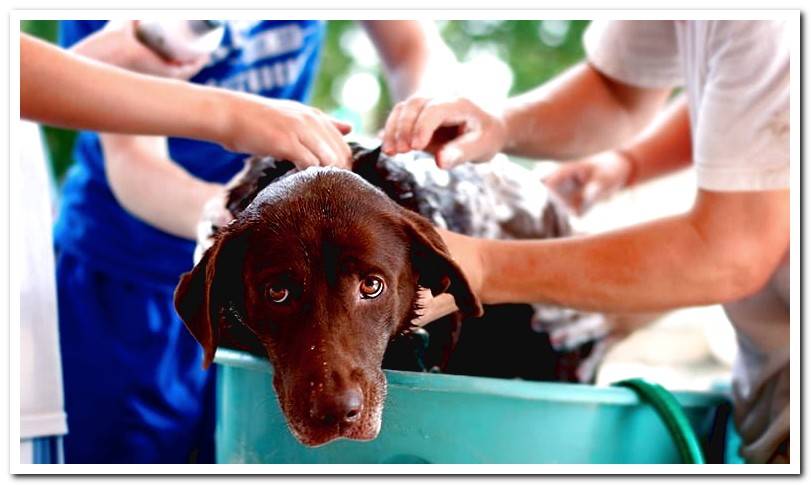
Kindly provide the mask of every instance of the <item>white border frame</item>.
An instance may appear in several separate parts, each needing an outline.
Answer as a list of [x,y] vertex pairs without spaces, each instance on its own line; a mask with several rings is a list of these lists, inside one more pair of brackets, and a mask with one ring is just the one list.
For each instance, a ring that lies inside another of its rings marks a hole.
[[791,238],[790,247],[793,263],[790,268],[790,283],[791,357],[790,416],[794,437],[791,448],[791,464],[785,465],[444,465],[192,465],[34,465],[19,463],[19,412],[20,408],[19,381],[19,282],[20,259],[15,257],[19,252],[19,209],[18,182],[14,170],[10,170],[9,184],[15,191],[10,208],[10,317],[10,430],[9,437],[11,473],[16,474],[260,474],[446,474],[450,473],[515,474],[548,473],[607,474],[800,474],[800,322],[800,126],[800,16],[798,10],[452,10],[448,9],[426,10],[209,10],[17,10],[11,12],[9,30],[9,120],[10,164],[17,163],[20,148],[16,136],[19,117],[19,47],[20,21],[30,19],[145,18],[157,16],[184,18],[229,17],[237,20],[282,14],[287,18],[350,19],[504,19],[515,20],[544,18],[567,19],[589,18],[658,19],[784,19],[789,21],[792,45],[791,56],[790,157]]

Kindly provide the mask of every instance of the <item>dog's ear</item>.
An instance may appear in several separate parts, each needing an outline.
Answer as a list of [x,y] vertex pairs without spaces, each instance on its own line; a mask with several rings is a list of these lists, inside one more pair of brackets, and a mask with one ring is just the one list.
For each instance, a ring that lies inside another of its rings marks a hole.
[[448,293],[452,295],[459,310],[465,316],[479,317],[484,313],[480,300],[474,293],[467,279],[459,266],[455,263],[450,254],[447,247],[434,227],[425,218],[403,208],[404,223],[411,238],[411,257],[413,266],[418,273],[419,285],[430,290],[433,295]]
[[187,328],[204,349],[204,368],[208,368],[212,362],[218,345],[222,321],[225,317],[224,312],[233,310],[244,316],[244,295],[241,274],[246,244],[244,236],[222,233],[191,271],[182,275],[174,294],[175,309]]

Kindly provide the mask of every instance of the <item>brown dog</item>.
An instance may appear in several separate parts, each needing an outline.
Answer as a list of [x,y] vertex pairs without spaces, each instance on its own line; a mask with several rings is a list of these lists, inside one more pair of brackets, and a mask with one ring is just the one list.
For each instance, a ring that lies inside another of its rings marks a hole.
[[[444,368],[459,336],[460,317],[480,317],[482,308],[433,225],[480,237],[519,238],[559,237],[571,233],[567,212],[529,172],[508,162],[461,166],[449,172],[440,171],[431,158],[394,159],[354,145],[354,172],[323,167],[296,171],[290,162],[253,158],[231,186],[227,207],[237,219],[214,233],[210,246],[193,270],[182,277],[175,294],[176,310],[205,350],[205,366],[210,365],[218,344],[268,356],[274,368],[274,386],[292,433],[303,443],[314,447],[340,437],[365,440],[378,436],[387,384],[380,364],[397,369]],[[449,372],[546,380],[589,381],[602,353],[603,317],[545,306],[508,305],[490,308],[485,318],[468,318]],[[418,313],[417,291],[421,287],[452,294],[461,313],[430,325],[431,354],[428,365],[409,365],[414,346],[400,338]]]
[[211,363],[222,329],[231,317],[241,320],[265,348],[274,368],[274,385],[293,434],[303,443],[314,447],[340,437],[364,440],[374,439],[379,431],[386,384],[380,365],[389,340],[404,329],[415,317],[418,286],[428,288],[435,294],[451,292],[464,315],[481,315],[482,307],[430,222],[403,208],[353,172],[328,168],[314,168],[289,175],[265,188],[231,225],[218,232],[214,243],[191,273],[184,275],[176,291],[176,309],[205,350],[206,365]]

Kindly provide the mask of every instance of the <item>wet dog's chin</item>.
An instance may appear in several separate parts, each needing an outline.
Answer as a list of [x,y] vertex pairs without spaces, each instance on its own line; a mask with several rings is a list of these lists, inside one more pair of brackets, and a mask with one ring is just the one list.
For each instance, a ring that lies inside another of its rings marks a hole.
[[359,441],[369,441],[374,439],[378,436],[381,425],[380,419],[376,419],[374,423],[367,423],[361,422],[352,425],[345,428],[333,427],[327,429],[323,428],[304,427],[300,428],[296,426],[291,422],[288,423],[289,429],[296,439],[304,445],[310,447],[317,447],[322,446],[339,439],[347,439]]
[[304,445],[310,447],[322,446],[338,439],[347,439],[359,441],[369,441],[377,438],[381,428],[383,406],[387,390],[386,380],[382,372],[373,378],[374,383],[367,387],[366,397],[361,415],[357,421],[350,424],[336,424],[327,425],[316,423],[309,419],[303,410],[308,408],[310,402],[302,403],[296,403],[277,388],[277,394],[282,411],[287,421],[288,427],[295,438]]

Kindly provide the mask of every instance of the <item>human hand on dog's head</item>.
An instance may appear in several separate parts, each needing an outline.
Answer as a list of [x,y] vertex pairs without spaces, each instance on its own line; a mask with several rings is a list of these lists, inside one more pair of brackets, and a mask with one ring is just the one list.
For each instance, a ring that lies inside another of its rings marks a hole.
[[473,294],[480,298],[484,291],[485,272],[486,268],[484,254],[484,247],[486,240],[460,234],[441,228],[434,228],[445,244],[452,259],[461,269]]
[[[483,292],[485,266],[483,257],[483,240],[463,235],[439,228],[434,228],[445,244],[452,260],[460,267],[467,281],[472,292],[480,300]],[[411,323],[417,326],[422,326],[457,311],[458,307],[453,296],[447,293],[434,294],[429,290],[422,288],[419,292],[418,306],[421,308],[418,318]]]
[[271,156],[277,159],[292,161],[300,170],[312,166],[332,166],[343,168],[351,168],[351,151],[343,136],[351,131],[351,125],[331,117],[319,110],[294,101],[265,98],[245,93],[223,92],[221,96],[224,108],[220,114],[222,118],[219,140],[224,147],[235,152]]
[[208,199],[203,206],[199,220],[196,227],[196,238],[197,244],[195,250],[194,259],[195,263],[201,259],[204,251],[210,248],[213,243],[213,236],[216,230],[225,226],[235,218],[226,206],[228,198],[228,189],[226,185],[222,190],[216,192],[214,196]]
[[503,149],[506,138],[506,127],[501,117],[484,109],[468,99],[462,98],[447,100],[415,96],[395,105],[386,122],[383,139],[383,151],[390,155],[415,150],[427,151],[435,156],[437,164],[442,168],[449,169],[466,161],[483,162],[489,160]]

